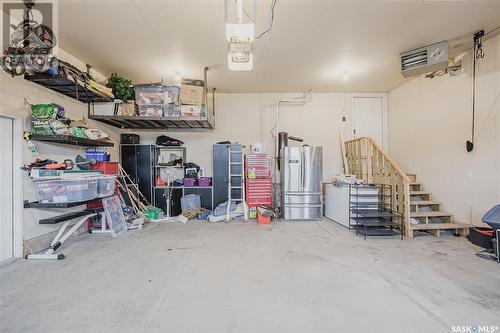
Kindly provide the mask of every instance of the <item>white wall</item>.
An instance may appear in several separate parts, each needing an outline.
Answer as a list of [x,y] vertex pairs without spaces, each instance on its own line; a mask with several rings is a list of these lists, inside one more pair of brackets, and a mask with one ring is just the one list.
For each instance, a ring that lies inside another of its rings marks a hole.
[[[212,175],[212,144],[219,141],[228,140],[240,142],[249,148],[250,144],[257,142],[266,144],[269,153],[273,154],[274,140],[271,135],[275,122],[275,108],[277,100],[301,97],[302,93],[218,93],[216,101],[216,129],[212,131],[194,132],[180,132],[170,131],[162,132],[140,131],[143,143],[153,143],[158,135],[165,134],[181,139],[186,143],[189,161],[195,162],[206,169],[208,175]],[[292,135],[303,137],[306,143],[313,145],[322,145],[324,149],[323,178],[325,182],[331,181],[332,176],[341,172],[339,129],[343,128],[345,139],[352,137],[352,98],[355,94],[339,93],[313,93],[312,103],[289,105],[282,105],[280,109],[280,131],[287,131]],[[58,94],[18,77],[13,78],[1,71],[0,76],[1,98],[0,113],[24,116],[24,129],[30,129],[30,110],[24,106],[24,97],[31,103],[42,103],[55,102],[64,106],[69,117],[76,120],[87,114],[87,105]],[[24,239],[28,240],[55,230],[58,226],[38,225],[39,219],[69,211],[67,210],[54,210],[24,209]],[[76,155],[85,153],[83,148],[63,145],[36,143],[43,157],[57,160],[74,159]],[[115,143],[119,142],[119,129],[90,121],[92,125],[109,133]],[[25,200],[34,200],[33,186],[29,177],[25,174],[23,190]],[[59,57],[84,69],[84,63],[59,49]],[[25,147],[23,159],[26,164],[32,162],[34,158]],[[117,146],[109,149],[113,160],[119,159]],[[342,122],[342,116],[346,116],[346,122]],[[386,94],[375,94],[385,98]],[[102,76],[96,73],[98,77],[102,80]]]
[[500,203],[500,116],[498,112],[500,108],[499,98],[500,86],[500,35],[484,43],[485,58],[478,61],[477,73],[476,128],[476,139],[474,152],[466,153],[465,142],[470,138],[471,132],[472,59],[470,53],[463,59],[465,74],[455,77],[443,77],[430,80],[421,77],[411,81],[389,92],[389,140],[390,154],[405,171],[417,174],[417,178],[434,194],[434,199],[444,203],[444,210],[453,213],[458,221],[480,224],[480,217],[494,205]]
[[[24,118],[23,124],[25,130],[29,130],[31,120],[30,109],[24,105],[25,97],[31,104],[44,103],[57,103],[63,106],[68,117],[72,119],[80,119],[87,114],[87,105],[70,98],[64,96],[25,80],[21,77],[13,78],[0,69],[0,114],[19,116]],[[37,220],[47,217],[63,213],[70,210],[55,210],[23,209],[23,217],[24,223],[23,228],[24,239],[28,240],[47,233],[59,228],[59,226],[39,225]],[[42,157],[62,161],[67,158],[75,159],[78,154],[84,155],[85,149],[80,147],[65,145],[47,144],[35,142]],[[24,200],[32,201],[36,199],[31,181],[25,172],[23,183]],[[75,65],[85,71],[85,65],[75,58],[59,49],[58,57]],[[23,160],[25,164],[31,163],[34,158],[25,146]],[[119,143],[118,133],[111,128],[106,127],[106,132],[110,134],[113,142]],[[108,149],[114,160],[118,160],[118,146]],[[95,122],[90,122],[93,127],[103,129],[104,127]],[[96,79],[102,80],[102,76],[98,73],[93,73]],[[21,164],[14,167],[21,167]],[[76,211],[82,208],[75,208]]]
[[[158,132],[136,132],[141,135],[142,143],[153,143],[157,135],[165,134],[184,141],[187,148],[188,161],[194,162],[206,169],[208,175],[212,175],[212,144],[227,140],[243,143],[249,151],[250,144],[258,142],[265,144],[269,153],[273,154],[274,142],[271,133],[275,123],[275,116],[276,102],[281,99],[287,99],[304,96],[300,93],[221,93],[216,95],[216,130],[206,132],[181,132],[169,131],[164,133]],[[352,123],[351,118],[353,94],[341,93],[313,93],[312,102],[293,105],[285,104],[280,107],[280,118],[279,131],[287,131],[291,135],[304,138],[304,142],[311,145],[323,145],[323,178],[325,182],[331,181],[332,176],[342,172],[339,136],[339,129],[344,128],[344,139],[350,138],[352,131]],[[346,118],[346,122],[342,123],[343,108]],[[386,94],[377,94],[382,97]]]

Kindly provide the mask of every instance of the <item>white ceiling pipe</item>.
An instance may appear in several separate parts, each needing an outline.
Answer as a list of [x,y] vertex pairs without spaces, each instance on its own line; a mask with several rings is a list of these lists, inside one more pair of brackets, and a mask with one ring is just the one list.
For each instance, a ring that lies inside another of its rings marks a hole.
[[244,0],[237,0],[237,8],[238,22],[239,24],[243,23],[243,5],[242,1]]
[[[274,155],[275,159],[275,165],[276,165],[278,159],[279,149],[279,144],[278,140],[279,136],[279,109],[281,104],[288,103],[307,103],[312,101],[312,93],[313,93],[312,89],[310,89],[306,96],[302,98],[288,99],[279,100],[276,105],[276,121],[275,130],[276,128],[275,135],[275,151]],[[276,175],[276,179],[278,179],[279,175]],[[275,171],[275,173],[277,169],[275,166]]]

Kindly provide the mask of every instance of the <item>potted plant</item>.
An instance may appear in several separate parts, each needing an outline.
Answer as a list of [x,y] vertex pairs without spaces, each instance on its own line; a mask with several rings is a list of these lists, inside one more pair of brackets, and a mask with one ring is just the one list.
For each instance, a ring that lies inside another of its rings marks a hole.
[[121,110],[120,114],[127,116],[135,116],[134,93],[134,89],[131,81],[125,78],[120,76],[116,73],[114,73],[108,78],[106,86],[112,88],[113,94],[115,97],[115,116],[118,112],[119,107]]

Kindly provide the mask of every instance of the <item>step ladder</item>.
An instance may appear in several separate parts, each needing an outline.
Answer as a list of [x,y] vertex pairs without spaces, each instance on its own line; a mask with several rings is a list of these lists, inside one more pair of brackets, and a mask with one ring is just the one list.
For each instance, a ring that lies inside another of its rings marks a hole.
[[[234,215],[236,213],[231,212],[231,203],[236,202],[236,203],[240,202],[243,204],[244,214],[244,220],[248,222],[248,213],[247,206],[245,198],[245,191],[244,170],[243,163],[244,159],[243,152],[243,146],[240,145],[241,149],[239,150],[235,150],[231,148],[231,145],[228,145],[228,172],[227,183],[228,189],[226,213],[226,222],[229,222],[231,215]],[[240,190],[241,196],[240,198],[233,198],[232,195],[233,189],[237,189]],[[240,166],[238,173],[233,173],[233,166]],[[239,179],[238,185],[233,185],[233,179]],[[239,159],[232,157],[234,156],[240,156]]]

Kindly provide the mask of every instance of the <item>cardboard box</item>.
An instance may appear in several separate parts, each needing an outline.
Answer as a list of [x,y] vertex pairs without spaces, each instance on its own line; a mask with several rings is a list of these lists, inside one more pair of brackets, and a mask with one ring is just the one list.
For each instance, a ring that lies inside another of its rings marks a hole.
[[203,105],[197,106],[199,105],[181,105],[181,116],[184,117],[189,117],[198,118],[205,117],[206,115],[205,108]]
[[204,81],[200,80],[196,80],[184,79],[182,82],[180,92],[180,103],[187,105],[202,105],[204,101]]
[[121,103],[119,106],[119,114],[123,116],[136,116],[135,104],[132,102],[128,102],[124,103]]

